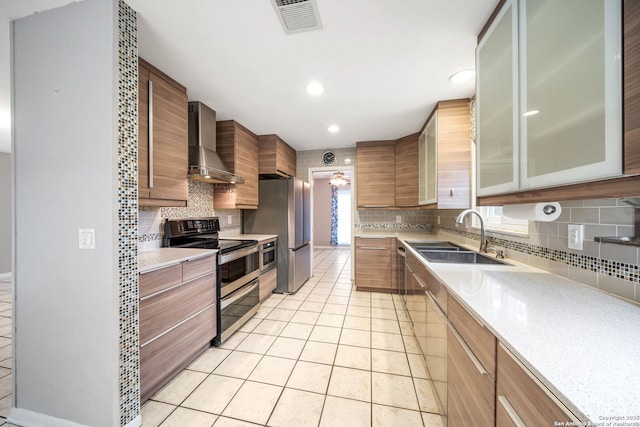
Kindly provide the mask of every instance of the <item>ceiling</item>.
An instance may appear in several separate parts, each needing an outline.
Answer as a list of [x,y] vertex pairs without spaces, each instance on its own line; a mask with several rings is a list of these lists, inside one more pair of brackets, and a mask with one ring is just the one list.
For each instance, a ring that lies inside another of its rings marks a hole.
[[[139,54],[188,88],[189,99],[202,101],[218,112],[218,120],[234,119],[258,134],[276,133],[297,150],[353,147],[357,141],[395,139],[419,130],[437,101],[473,96],[474,81],[456,85],[448,81],[453,72],[474,67],[476,37],[498,0],[316,0],[323,27],[319,30],[286,35],[269,0],[182,0],[126,0],[139,14]],[[0,15],[0,122],[10,108],[9,52],[9,20],[70,3],[70,0],[2,0]],[[304,88],[313,80],[321,82],[325,89],[321,96],[310,96]],[[9,151],[10,131],[0,126],[0,151]],[[331,123],[340,126],[340,132],[331,133],[326,130]]]

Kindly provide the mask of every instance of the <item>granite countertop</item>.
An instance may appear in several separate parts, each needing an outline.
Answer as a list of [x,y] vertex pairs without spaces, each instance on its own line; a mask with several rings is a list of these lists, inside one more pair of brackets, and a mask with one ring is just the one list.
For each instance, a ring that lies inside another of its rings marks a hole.
[[142,273],[176,264],[186,260],[195,259],[211,255],[216,254],[218,250],[187,248],[159,248],[140,251],[138,253],[138,269],[139,273]]
[[[409,246],[407,250],[411,250],[466,308],[476,316],[510,350],[580,419],[597,423],[613,419],[608,417],[640,417],[640,369],[637,364],[640,353],[640,307],[580,283],[507,259],[511,266],[432,263],[425,260]],[[439,240],[430,236],[427,240]]]

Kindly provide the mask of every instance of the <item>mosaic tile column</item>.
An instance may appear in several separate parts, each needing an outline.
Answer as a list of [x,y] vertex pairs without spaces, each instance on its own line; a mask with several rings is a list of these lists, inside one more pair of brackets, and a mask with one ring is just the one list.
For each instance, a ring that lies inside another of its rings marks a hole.
[[118,12],[119,24],[119,69],[118,92],[119,101],[118,124],[119,141],[118,182],[118,210],[119,220],[118,241],[119,263],[119,318],[120,328],[119,347],[119,389],[120,423],[123,427],[140,415],[139,368],[138,292],[137,251],[138,241],[137,145],[138,117],[137,118],[138,87],[137,14],[127,4],[120,0]]

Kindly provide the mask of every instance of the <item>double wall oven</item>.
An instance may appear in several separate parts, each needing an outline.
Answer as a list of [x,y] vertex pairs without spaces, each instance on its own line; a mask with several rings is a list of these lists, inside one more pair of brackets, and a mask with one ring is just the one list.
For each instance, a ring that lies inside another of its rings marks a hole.
[[256,313],[259,307],[259,277],[262,259],[256,240],[240,240],[220,239],[218,235],[220,229],[219,220],[216,216],[209,218],[166,219],[163,246],[179,248],[191,248],[218,249],[217,288],[217,334],[212,344],[219,345],[223,342]]

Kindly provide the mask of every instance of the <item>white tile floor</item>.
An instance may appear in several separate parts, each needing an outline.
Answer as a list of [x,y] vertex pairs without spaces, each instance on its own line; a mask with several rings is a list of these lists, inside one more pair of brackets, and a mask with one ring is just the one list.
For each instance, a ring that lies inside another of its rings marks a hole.
[[6,417],[8,417],[11,406],[12,398],[12,309],[11,286],[11,278],[3,276],[0,280],[0,426],[5,424]]
[[211,348],[141,407],[143,427],[194,426],[274,426],[311,427],[361,426],[436,427],[442,425],[433,396],[432,388],[398,296],[384,293],[357,292],[352,288],[350,249],[315,249],[314,254],[314,276],[296,294],[287,296],[275,294],[263,303],[256,316],[219,348]]

